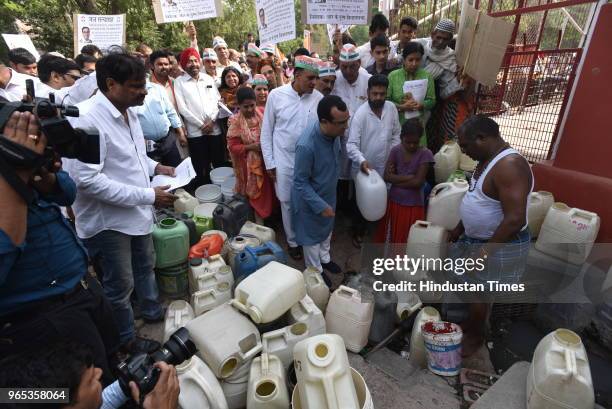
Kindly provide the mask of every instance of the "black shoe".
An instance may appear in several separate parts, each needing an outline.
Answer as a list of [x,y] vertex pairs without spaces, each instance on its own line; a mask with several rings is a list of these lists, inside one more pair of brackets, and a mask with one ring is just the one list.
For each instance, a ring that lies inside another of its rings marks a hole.
[[152,324],[162,322],[165,320],[165,316],[166,308],[164,307],[162,307],[160,315],[156,318],[151,319],[146,317],[142,315],[141,316],[140,318],[146,323],[148,324]]
[[131,341],[124,345],[122,349],[127,353],[133,355],[139,353],[151,353],[157,350],[161,347],[160,343],[156,341],[136,336],[132,341]]
[[322,272],[321,275],[323,279],[323,280],[329,289],[331,290],[333,284],[332,282],[325,272]]
[[332,274],[339,274],[342,272],[341,268],[337,264],[332,261],[329,262],[324,264],[322,264],[323,269],[326,270]]
[[288,253],[291,258],[297,261],[302,260],[303,258],[303,254],[301,245],[297,247],[288,247]]

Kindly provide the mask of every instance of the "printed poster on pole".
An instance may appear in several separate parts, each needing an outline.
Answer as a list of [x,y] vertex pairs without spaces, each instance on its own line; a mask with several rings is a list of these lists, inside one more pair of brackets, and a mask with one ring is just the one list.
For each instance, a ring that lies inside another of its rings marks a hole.
[[223,16],[223,8],[221,0],[152,0],[153,7],[156,21],[159,24],[177,22],[182,22],[214,18]]
[[113,45],[119,46],[123,46],[126,42],[125,14],[115,15],[99,15],[73,14],[74,43],[74,50],[75,56],[79,54],[82,47],[88,44],[93,44],[100,48],[103,52]]
[[259,33],[259,37],[261,44],[276,44],[296,38],[295,8],[293,0],[255,0],[257,23]]
[[367,25],[370,23],[372,10],[372,0],[301,0],[302,23],[307,24],[331,24],[354,25]]

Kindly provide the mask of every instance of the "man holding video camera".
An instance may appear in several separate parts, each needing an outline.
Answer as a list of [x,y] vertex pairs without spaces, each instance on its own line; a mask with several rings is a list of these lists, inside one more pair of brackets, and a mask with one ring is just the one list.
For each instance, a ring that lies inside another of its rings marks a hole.
[[[61,164],[53,162],[51,171],[8,156],[5,147],[10,146],[25,148],[41,157],[47,144],[47,136],[40,133],[39,120],[31,112],[13,112],[2,130],[3,148],[0,152],[0,248],[0,356],[7,356],[29,349],[39,349],[54,341],[68,339],[88,345],[93,351],[95,364],[105,372],[104,382],[108,384],[112,377],[107,357],[118,348],[118,335],[111,308],[98,282],[87,273],[88,257],[84,247],[62,214],[59,207],[72,205],[76,194],[75,184],[64,171],[56,171]],[[10,182],[12,176],[19,179],[31,194],[29,203]]]

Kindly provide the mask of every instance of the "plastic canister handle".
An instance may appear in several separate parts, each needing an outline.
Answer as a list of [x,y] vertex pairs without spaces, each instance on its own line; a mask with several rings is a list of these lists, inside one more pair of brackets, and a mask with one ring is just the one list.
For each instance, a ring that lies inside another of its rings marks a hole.
[[430,197],[436,196],[440,191],[446,188],[450,185],[448,182],[445,182],[435,185],[430,193]]
[[269,365],[268,354],[267,352],[263,352],[261,355],[261,371],[263,376],[268,375],[269,369]]
[[[269,335],[265,335],[262,339],[262,350],[266,352],[269,352],[268,345],[269,341],[275,339],[279,338],[283,338],[286,345],[287,343],[288,345],[288,340],[287,331],[283,330],[277,330],[278,334]],[[272,333],[267,333],[270,334]]]
[[415,222],[415,224],[417,227],[421,227],[426,228],[430,226],[432,222],[419,220]]
[[577,376],[577,367],[575,351],[569,349],[565,349],[565,356],[566,372],[565,376],[567,380],[568,380]]
[[358,294],[359,295],[357,290],[350,287],[342,286],[336,291],[338,291],[338,295],[344,297],[346,293],[347,294],[349,295],[349,298],[358,298]]

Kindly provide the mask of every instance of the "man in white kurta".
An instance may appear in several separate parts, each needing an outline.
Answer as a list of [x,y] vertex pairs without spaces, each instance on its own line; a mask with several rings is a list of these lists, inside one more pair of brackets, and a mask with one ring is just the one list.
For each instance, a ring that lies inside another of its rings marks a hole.
[[301,248],[297,245],[291,221],[291,192],[293,181],[295,150],[297,139],[308,125],[317,120],[316,111],[318,103],[322,97],[321,93],[315,90],[316,81],[318,76],[318,65],[316,60],[309,57],[300,56],[296,58],[293,83],[276,88],[269,94],[264,115],[260,141],[266,168],[271,177],[275,182],[276,193],[281,205],[283,224],[290,255],[295,259],[300,259],[302,255]]
[[368,103],[362,105],[358,108],[351,121],[347,146],[348,155],[352,163],[352,173],[353,177],[358,171],[368,172],[370,170],[376,170],[382,178],[386,163],[391,148],[400,143],[400,133],[401,129],[397,110],[392,102],[386,100],[388,81],[384,75],[379,74],[370,78],[368,85]]

